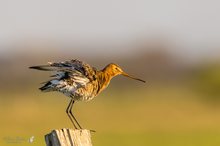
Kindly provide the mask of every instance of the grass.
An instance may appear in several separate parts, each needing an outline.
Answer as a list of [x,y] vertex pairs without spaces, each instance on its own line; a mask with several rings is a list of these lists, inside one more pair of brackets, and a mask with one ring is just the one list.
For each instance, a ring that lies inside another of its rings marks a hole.
[[[111,146],[109,145],[131,146],[135,145],[142,146],[148,145],[153,146],[220,146],[220,108],[197,101],[193,94],[181,88],[157,88],[157,90],[152,89],[147,91],[143,90],[133,92],[113,91],[108,90],[89,103],[78,103],[74,105],[74,113],[82,125],[87,128],[96,130],[97,132],[92,134],[92,138],[94,146]],[[44,94],[34,90],[33,92],[19,93],[14,94],[12,93],[4,95],[5,99],[1,98],[0,107],[1,121],[0,146],[14,145],[33,146],[45,145],[44,140],[44,135],[48,133],[53,129],[62,128],[67,128],[72,126],[65,113],[65,109],[69,100],[61,94],[53,93]],[[15,143],[9,143],[7,139],[15,139],[18,137],[23,138],[23,141]],[[35,136],[35,141],[31,144],[27,142],[31,136]]]
[[148,146],[146,145],[155,146],[218,146],[220,142],[219,135],[220,137],[220,133],[211,132],[207,132],[203,131],[204,132],[190,133],[180,133],[182,132],[176,133],[168,133],[170,132],[156,133],[152,132],[152,133],[147,132],[145,133],[123,133],[119,134],[111,133],[103,134],[98,134],[94,137],[94,141],[93,141],[95,146],[100,146],[104,145],[106,146],[117,145],[132,146],[136,145],[141,146]]

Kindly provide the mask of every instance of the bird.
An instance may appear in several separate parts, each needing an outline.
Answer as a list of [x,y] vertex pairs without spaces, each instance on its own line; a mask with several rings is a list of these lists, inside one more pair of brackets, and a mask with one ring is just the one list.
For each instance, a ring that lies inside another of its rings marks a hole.
[[98,95],[105,89],[106,89],[110,82],[113,77],[120,75],[122,75],[145,83],[145,81],[141,79],[132,76],[123,71],[121,67],[115,63],[111,63],[106,66],[101,70],[97,70],[96,68],[91,66],[85,62],[77,59],[74,59],[61,62],[49,62],[45,65],[32,66],[28,68],[33,69],[44,71],[50,71],[54,73],[52,75],[49,81],[43,82],[43,86],[39,88],[41,91],[46,92],[57,91],[62,93],[71,99],[66,109],[66,113],[71,121],[75,129],[82,129],[82,127],[77,120],[72,112],[73,104],[77,101],[84,101],[86,102],[91,100]]

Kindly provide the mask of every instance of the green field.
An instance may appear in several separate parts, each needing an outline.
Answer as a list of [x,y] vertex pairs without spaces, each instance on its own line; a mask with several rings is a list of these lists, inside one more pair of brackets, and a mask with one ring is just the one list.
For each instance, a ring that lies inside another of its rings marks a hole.
[[[162,87],[152,88],[150,87],[137,90],[132,89],[122,90],[114,90],[111,88],[90,102],[86,103],[76,103],[73,110],[76,116],[84,128],[96,130],[98,132],[92,134],[93,146],[110,146],[115,145],[132,146],[136,145],[141,146],[202,146],[220,146],[220,107],[215,104],[209,104],[198,99],[195,94],[186,89],[173,86],[168,88]],[[48,133],[53,129],[64,128],[73,128],[65,112],[69,100],[61,94],[55,93],[50,93],[44,94],[34,88],[25,93],[20,91],[4,94],[5,98],[1,98],[0,106],[1,120],[1,138],[0,145],[18,145],[27,146],[31,145],[35,146],[44,145],[44,135]],[[31,136],[35,136],[34,143],[28,143],[27,141]]]

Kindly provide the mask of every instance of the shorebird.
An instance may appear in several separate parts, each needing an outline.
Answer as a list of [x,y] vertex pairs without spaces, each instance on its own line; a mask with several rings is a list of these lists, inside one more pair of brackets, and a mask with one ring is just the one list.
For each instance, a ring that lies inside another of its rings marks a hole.
[[43,86],[39,88],[42,92],[57,91],[63,93],[71,99],[67,107],[66,112],[73,125],[75,129],[82,129],[81,125],[79,123],[75,117],[72,112],[73,105],[75,101],[90,101],[106,88],[109,84],[111,79],[116,76],[118,75],[122,75],[142,82],[146,82],[144,80],[131,76],[124,72],[119,65],[112,63],[109,64],[101,70],[97,70],[97,69],[82,61],[75,59],[76,60],[72,60],[61,62],[57,62],[53,63],[49,61],[47,65],[32,66],[31,69],[35,69],[45,71],[51,71],[55,73],[50,77],[52,77],[49,81],[45,82]]

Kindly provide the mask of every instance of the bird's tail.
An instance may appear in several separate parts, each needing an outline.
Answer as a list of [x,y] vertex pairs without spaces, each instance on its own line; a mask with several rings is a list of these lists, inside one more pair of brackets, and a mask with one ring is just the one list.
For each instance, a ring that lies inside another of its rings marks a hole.
[[53,67],[49,65],[41,65],[37,66],[33,66],[29,67],[31,69],[35,69],[45,71],[54,71],[54,67]]

